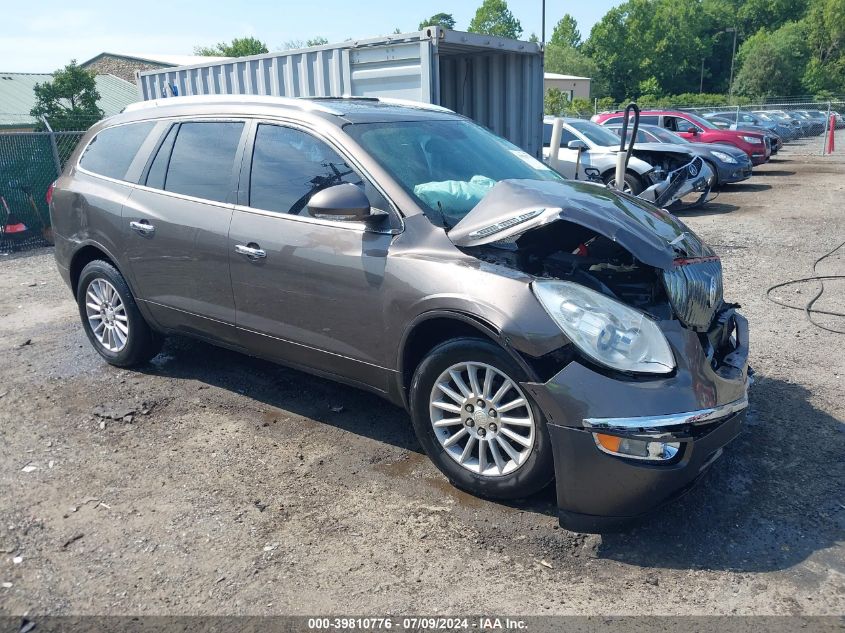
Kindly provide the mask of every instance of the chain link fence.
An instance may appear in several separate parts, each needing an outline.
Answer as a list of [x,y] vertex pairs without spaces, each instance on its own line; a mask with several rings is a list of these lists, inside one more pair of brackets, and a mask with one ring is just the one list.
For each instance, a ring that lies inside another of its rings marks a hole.
[[[46,192],[59,175],[84,133],[85,129],[75,130],[52,131],[45,121],[34,124],[30,123],[8,131],[0,129],[0,254],[22,251],[52,244],[52,235]],[[3,115],[6,120],[12,115]]]

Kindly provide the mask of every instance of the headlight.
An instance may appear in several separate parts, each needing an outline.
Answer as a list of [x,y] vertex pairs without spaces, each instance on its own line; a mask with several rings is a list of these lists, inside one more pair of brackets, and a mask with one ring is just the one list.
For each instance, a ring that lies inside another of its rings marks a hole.
[[733,164],[737,163],[736,159],[728,154],[719,151],[711,151],[711,154],[723,162]]
[[763,142],[762,139],[755,137],[742,135],[741,138],[745,141],[751,144],[760,144]]
[[543,307],[560,328],[581,351],[596,362],[614,369],[632,372],[659,374],[671,372],[675,366],[673,354],[663,334],[655,322],[643,313],[606,296],[575,283],[560,281],[537,281],[532,284],[533,291]]

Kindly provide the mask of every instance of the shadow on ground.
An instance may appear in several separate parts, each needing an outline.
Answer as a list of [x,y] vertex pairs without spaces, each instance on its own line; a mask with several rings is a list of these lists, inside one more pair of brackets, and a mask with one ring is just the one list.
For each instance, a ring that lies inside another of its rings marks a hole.
[[[760,376],[751,391],[751,404],[744,430],[697,487],[684,497],[644,520],[626,532],[604,535],[597,556],[646,567],[759,572],[791,568],[816,552],[832,547],[845,538],[845,512],[841,484],[845,472],[842,457],[845,452],[845,423],[814,407],[810,401],[810,392],[801,385]],[[842,573],[842,563],[830,553],[826,564]]]
[[180,379],[191,379],[244,395],[270,407],[277,408],[411,451],[422,453],[405,412],[377,395],[281,366],[274,363],[217,347],[200,341],[175,336],[168,338],[162,353],[141,370],[146,373]]
[[[841,485],[845,471],[845,423],[812,406],[809,391],[800,385],[760,376],[752,390],[748,418],[742,432],[690,493],[621,532],[604,534],[596,556],[645,567],[687,569],[713,569],[756,572],[790,568],[817,551],[828,549],[845,538],[845,507]],[[405,412],[375,395],[190,339],[170,338],[163,353],[144,370],[148,373],[182,379],[193,379],[244,395],[266,405],[284,410],[419,454],[422,453]],[[550,487],[531,498],[507,504],[491,503],[472,498],[467,500],[476,509],[501,515],[504,505],[527,512],[545,515],[556,515],[554,489]],[[391,477],[410,478],[411,466],[422,456],[415,456],[408,464],[385,470]],[[464,496],[440,476],[436,486],[456,497]],[[831,553],[829,567],[842,566]],[[408,481],[409,490],[423,480]],[[343,405],[342,414],[331,410]]]

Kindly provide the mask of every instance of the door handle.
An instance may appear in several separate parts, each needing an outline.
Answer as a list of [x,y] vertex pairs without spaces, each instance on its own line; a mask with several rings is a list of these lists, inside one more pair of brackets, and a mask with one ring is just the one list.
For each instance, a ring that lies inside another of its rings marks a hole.
[[248,245],[241,245],[239,244],[235,246],[235,252],[239,254],[244,255],[253,260],[264,258],[266,257],[266,253],[263,249],[259,248],[257,244],[251,243]]
[[143,235],[150,235],[155,232],[155,227],[146,220],[142,220],[140,221],[131,221],[129,224],[130,228]]

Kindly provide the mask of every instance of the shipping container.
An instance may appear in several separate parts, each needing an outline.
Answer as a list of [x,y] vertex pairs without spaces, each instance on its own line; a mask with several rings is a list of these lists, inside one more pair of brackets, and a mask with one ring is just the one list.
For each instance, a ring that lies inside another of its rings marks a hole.
[[136,74],[141,100],[171,97],[175,95],[248,94],[295,97],[356,96],[399,98],[440,105],[471,118],[540,158],[543,106],[543,58],[540,46],[535,43],[429,27],[423,31],[266,54],[195,65],[144,71]]

